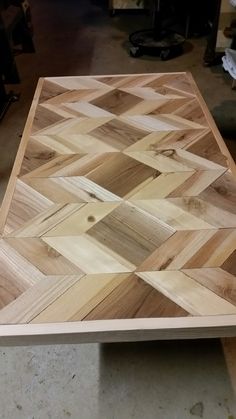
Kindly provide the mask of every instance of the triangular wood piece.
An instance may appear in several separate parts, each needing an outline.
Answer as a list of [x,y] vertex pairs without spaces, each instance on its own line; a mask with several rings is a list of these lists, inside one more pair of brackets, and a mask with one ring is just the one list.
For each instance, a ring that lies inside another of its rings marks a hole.
[[222,154],[215,138],[212,132],[207,132],[206,135],[199,139],[196,139],[193,143],[186,147],[187,150],[192,153],[221,165],[227,167],[227,161],[226,157]]
[[58,154],[56,151],[44,144],[35,140],[34,138],[30,138],[28,142],[21,168],[20,172],[20,176],[22,176],[32,171],[54,159],[54,158],[58,156]]
[[58,123],[66,119],[56,112],[44,109],[44,107],[40,105],[39,105],[36,111],[35,118],[32,127],[32,134],[34,134],[41,130],[45,129]]
[[66,92],[67,90],[67,89],[60,86],[52,81],[52,79],[45,79],[43,85],[41,89],[39,100],[39,103],[42,103],[50,99]]
[[187,269],[183,270],[184,273],[208,289],[212,291],[220,297],[226,300],[232,304],[236,306],[236,284],[235,277],[229,273],[224,271],[219,268],[202,268],[200,269]]

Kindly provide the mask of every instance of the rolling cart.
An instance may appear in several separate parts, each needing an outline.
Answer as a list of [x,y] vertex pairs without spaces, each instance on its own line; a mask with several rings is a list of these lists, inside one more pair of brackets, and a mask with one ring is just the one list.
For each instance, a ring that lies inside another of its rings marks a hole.
[[153,28],[145,30],[140,30],[133,33],[129,36],[129,40],[132,45],[130,49],[130,55],[133,57],[139,57],[145,54],[150,55],[158,55],[163,60],[167,60],[175,57],[179,55],[183,52],[183,45],[185,38],[181,35],[173,31],[168,28],[164,28],[162,22],[162,13],[161,0],[153,0],[153,4],[152,8],[153,12]]

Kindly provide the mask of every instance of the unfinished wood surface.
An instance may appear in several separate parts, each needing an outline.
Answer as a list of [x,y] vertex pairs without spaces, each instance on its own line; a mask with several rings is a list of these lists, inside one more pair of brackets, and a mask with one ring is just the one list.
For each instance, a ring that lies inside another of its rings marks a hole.
[[[0,246],[0,335],[4,335],[4,324],[16,328],[12,335],[17,335],[17,328],[27,335],[34,334],[38,325],[52,325],[51,333],[57,334],[61,324],[68,325],[68,331],[80,334],[83,342],[87,324],[89,340],[102,341],[101,333],[106,332],[104,340],[118,340],[117,335],[134,339],[140,326],[145,340],[151,329],[153,338],[171,337],[174,328],[176,337],[183,338],[183,330],[191,330],[191,337],[207,337],[203,319],[208,324],[209,336],[232,336],[236,331],[236,186],[232,160],[190,75],[184,73],[48,78],[40,80],[1,211],[0,223],[2,230]],[[166,328],[164,336],[162,331],[164,323]],[[77,326],[84,323],[85,329]]]

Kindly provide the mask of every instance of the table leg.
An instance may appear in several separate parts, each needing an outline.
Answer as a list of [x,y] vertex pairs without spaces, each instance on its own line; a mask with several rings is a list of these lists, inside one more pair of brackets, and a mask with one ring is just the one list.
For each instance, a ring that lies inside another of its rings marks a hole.
[[234,338],[225,338],[221,339],[224,354],[227,367],[232,385],[233,389],[236,394],[236,337]]
[[211,32],[208,38],[206,49],[204,55],[204,61],[205,65],[210,65],[215,63],[216,57],[216,49],[215,51],[216,46],[218,30],[219,19],[220,17],[221,4],[221,0],[218,0],[217,6],[216,9],[215,16],[212,27]]
[[4,84],[1,75],[0,77],[0,122],[2,118],[3,119],[4,116],[11,103],[12,103],[18,100],[19,99],[19,95],[11,91],[8,93],[6,93]]

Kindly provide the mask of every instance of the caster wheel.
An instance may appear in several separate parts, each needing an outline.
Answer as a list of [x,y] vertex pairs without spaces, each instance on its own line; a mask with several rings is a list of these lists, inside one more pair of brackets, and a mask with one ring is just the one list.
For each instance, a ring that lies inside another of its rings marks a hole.
[[11,90],[9,93],[10,99],[11,97],[11,102],[15,102],[19,101],[20,97],[20,94],[13,93]]
[[160,57],[162,61],[165,61],[169,59],[171,55],[171,53],[170,49],[165,49],[160,52]]
[[140,48],[138,47],[131,47],[130,50],[130,56],[134,58],[138,58],[138,57],[142,56],[142,52]]

